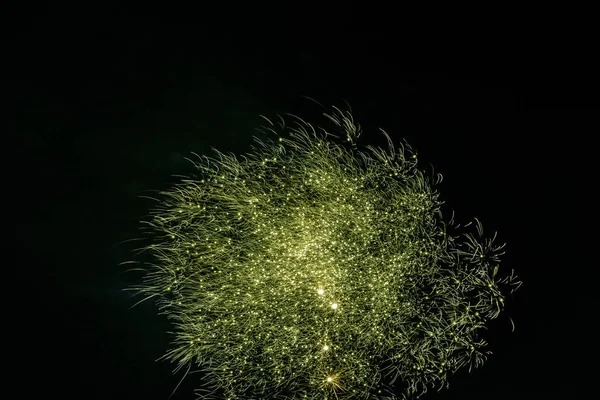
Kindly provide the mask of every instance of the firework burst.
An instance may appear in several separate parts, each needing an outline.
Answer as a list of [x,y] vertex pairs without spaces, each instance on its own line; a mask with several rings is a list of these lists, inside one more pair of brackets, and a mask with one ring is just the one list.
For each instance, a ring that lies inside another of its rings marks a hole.
[[417,167],[417,156],[406,142],[395,147],[387,133],[388,149],[369,146],[359,150],[357,141],[362,132],[350,113],[334,107],[332,114],[326,114],[332,130],[320,129],[293,115],[291,127],[281,117],[276,124],[265,117],[264,131],[275,136],[267,141],[258,141],[252,152],[240,157],[215,151],[215,157],[195,156],[196,173],[160,195],[158,205],[145,223],[152,242],[142,249],[153,255],[142,283],[133,289],[145,299],[156,299],[159,310],[171,319],[175,328],[173,346],[165,356],[180,367],[202,372],[198,395],[204,399],[391,399],[417,397],[431,387],[445,387],[449,375],[462,367],[478,367],[487,359],[486,343],[478,337],[478,330],[503,309],[505,288],[516,288],[519,283],[513,274],[499,279],[498,268],[503,246],[495,244],[495,236],[486,238],[477,219],[461,233],[452,220],[444,221],[440,212],[441,201],[435,188],[442,176],[429,177]]

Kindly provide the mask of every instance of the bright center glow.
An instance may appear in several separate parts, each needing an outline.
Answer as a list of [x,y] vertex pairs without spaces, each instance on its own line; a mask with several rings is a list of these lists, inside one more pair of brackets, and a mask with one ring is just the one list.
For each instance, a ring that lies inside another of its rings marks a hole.
[[331,382],[333,379],[330,377],[328,377],[327,380],[327,382]]
[[319,295],[321,295],[325,292],[324,291],[323,289],[319,289],[318,292]]
[[338,305],[337,303],[333,303],[331,306],[332,309],[337,309]]
[[327,346],[326,344],[324,347],[323,345],[323,350],[327,351],[329,348],[328,344]]

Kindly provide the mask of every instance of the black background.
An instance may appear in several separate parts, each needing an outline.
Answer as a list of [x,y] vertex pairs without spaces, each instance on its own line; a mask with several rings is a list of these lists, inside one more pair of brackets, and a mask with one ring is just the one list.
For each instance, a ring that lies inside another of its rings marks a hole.
[[[494,354],[481,370],[455,376],[448,391],[427,394],[425,399],[552,399],[577,398],[581,369],[579,306],[584,301],[581,279],[585,266],[573,260],[583,251],[576,244],[584,232],[575,228],[573,198],[582,188],[580,173],[589,161],[581,151],[598,129],[592,118],[598,111],[592,88],[597,79],[588,72],[517,57],[510,62],[457,62],[453,52],[418,68],[415,59],[391,29],[361,30],[354,23],[325,34],[318,21],[302,20],[302,29],[289,26],[284,35],[274,27],[258,36],[234,25],[220,30],[200,24],[167,23],[156,19],[115,19],[99,22],[60,23],[42,18],[26,22],[9,35],[5,63],[15,67],[5,74],[9,129],[16,131],[19,158],[8,150],[9,180],[7,221],[18,216],[13,232],[20,299],[13,325],[15,338],[8,350],[14,352],[19,391],[31,397],[57,392],[61,398],[136,399],[167,399],[179,380],[167,362],[154,362],[169,346],[168,323],[149,302],[129,310],[134,301],[122,290],[139,277],[121,274],[120,262],[130,259],[133,244],[122,242],[139,236],[139,222],[152,202],[138,197],[150,190],[167,188],[177,173],[192,172],[184,158],[192,151],[208,155],[211,147],[240,154],[248,151],[263,115],[290,112],[318,123],[321,109],[301,96],[310,96],[326,106],[351,104],[356,119],[364,128],[362,144],[386,144],[376,128],[382,127],[394,138],[406,138],[418,152],[423,169],[432,164],[445,178],[439,190],[460,223],[479,217],[488,232],[498,231],[499,239],[508,243],[502,267],[515,270],[525,283],[508,304],[517,329],[513,334],[507,313],[491,324],[487,337]],[[193,399],[194,376],[183,383],[172,399]]]

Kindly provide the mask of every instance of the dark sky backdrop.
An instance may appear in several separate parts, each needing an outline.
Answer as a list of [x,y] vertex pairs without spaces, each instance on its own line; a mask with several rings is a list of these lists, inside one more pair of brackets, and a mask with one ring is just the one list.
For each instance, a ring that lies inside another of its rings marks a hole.
[[[177,382],[169,364],[153,362],[169,347],[168,324],[148,303],[131,310],[132,300],[121,289],[135,282],[136,276],[121,275],[118,263],[129,259],[132,245],[118,243],[139,236],[138,223],[151,203],[137,197],[148,190],[165,189],[175,174],[192,171],[184,158],[191,151],[207,154],[212,146],[222,151],[247,152],[262,115],[290,112],[315,120],[321,110],[300,96],[311,96],[327,106],[348,100],[364,130],[363,143],[386,144],[375,128],[382,127],[395,138],[405,137],[417,150],[424,169],[431,163],[444,177],[441,194],[460,222],[477,216],[508,245],[503,268],[514,268],[526,283],[511,301],[511,313],[517,329],[513,334],[506,313],[490,325],[488,336],[494,354],[480,371],[455,376],[448,391],[427,395],[425,399],[575,399],[579,379],[577,341],[579,282],[563,237],[571,235],[569,213],[560,207],[579,184],[570,172],[580,146],[595,130],[585,121],[598,109],[586,92],[589,76],[516,63],[509,69],[439,62],[418,69],[392,32],[358,32],[351,27],[334,35],[268,34],[257,40],[240,32],[223,32],[192,25],[167,25],[148,20],[144,23],[81,24],[73,29],[28,23],[11,37],[16,69],[7,79],[12,92],[11,116],[24,157],[14,165],[27,175],[16,183],[20,201],[28,210],[14,232],[24,268],[17,270],[30,289],[32,303],[21,317],[43,328],[19,337],[34,344],[34,355],[23,361],[24,394],[60,392],[63,399],[167,399]],[[194,377],[185,381],[172,399],[193,399]]]

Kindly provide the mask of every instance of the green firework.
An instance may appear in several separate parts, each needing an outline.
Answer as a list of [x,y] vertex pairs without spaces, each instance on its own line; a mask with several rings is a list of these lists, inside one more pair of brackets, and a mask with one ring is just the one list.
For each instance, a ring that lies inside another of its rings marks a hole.
[[143,248],[153,259],[140,286],[132,288],[146,299],[156,299],[160,311],[173,321],[175,339],[165,358],[177,363],[177,369],[200,371],[198,396],[203,399],[391,399],[417,397],[431,387],[442,388],[455,370],[481,366],[489,352],[477,331],[503,310],[505,290],[520,285],[513,274],[500,279],[497,269],[503,246],[484,236],[478,220],[459,235],[456,224],[442,219],[436,186],[442,176],[429,177],[417,167],[417,157],[408,144],[393,145],[387,133],[388,149],[369,146],[359,149],[357,141],[361,133],[350,112],[335,109],[327,118],[333,130],[319,129],[295,116],[290,127],[282,117],[277,125],[269,120],[263,128],[275,137],[258,143],[251,153],[241,157],[216,151],[216,157],[196,156],[197,176],[187,178],[161,195],[146,224],[153,242]]

